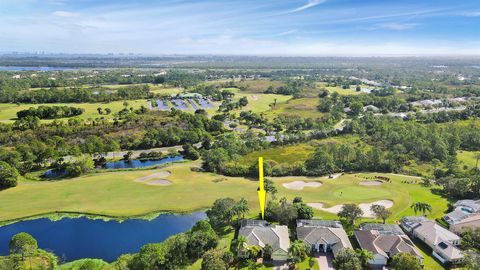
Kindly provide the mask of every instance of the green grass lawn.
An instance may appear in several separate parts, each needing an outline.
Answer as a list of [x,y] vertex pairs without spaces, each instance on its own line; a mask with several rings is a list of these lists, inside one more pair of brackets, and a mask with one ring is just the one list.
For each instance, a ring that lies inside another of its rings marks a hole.
[[245,91],[243,92],[252,93],[263,93],[271,86],[275,88],[286,85],[284,83],[280,81],[274,81],[263,79],[257,79],[255,80],[247,80],[236,82],[235,84],[240,87],[244,87]]
[[[258,211],[257,182],[241,177],[227,177],[209,173],[193,172],[190,167],[199,166],[199,161],[174,164],[165,168],[153,170],[125,171],[92,174],[69,180],[53,181],[21,181],[20,185],[0,192],[0,221],[4,221],[58,212],[84,213],[120,217],[142,215],[158,211],[167,211],[184,212],[204,209],[210,206],[219,197],[246,198],[253,212]],[[378,174],[368,173],[366,174],[346,174],[335,180],[329,180],[322,177],[315,178],[305,177],[287,177],[273,178],[278,185],[279,192],[278,197],[286,196],[289,200],[299,195],[307,202],[321,202],[328,206],[346,203],[362,203],[385,199],[393,200],[395,204],[392,209],[393,214],[390,220],[395,220],[405,215],[412,215],[413,211],[409,207],[412,202],[420,201],[430,203],[434,211],[427,216],[434,218],[440,217],[447,209],[447,201],[439,196],[431,193],[430,189],[417,184],[404,184],[400,182],[407,177],[391,175],[392,181],[381,186],[359,186],[358,182],[362,181],[361,175],[373,176]],[[156,186],[135,182],[137,178],[149,175],[160,170],[167,170],[173,173],[167,179],[173,183],[168,186]],[[323,181],[323,186],[316,188],[306,188],[300,191],[286,189],[281,184],[295,180],[314,181]],[[319,217],[331,218],[336,216],[325,212],[316,211]]]
[[316,147],[321,144],[332,143],[348,143],[355,144],[362,143],[357,136],[338,136],[319,140],[314,140],[304,143],[299,143],[299,144],[274,147],[253,152],[246,155],[241,158],[239,162],[242,163],[253,164],[251,163],[257,162],[259,156],[262,156],[266,160],[272,160],[278,163],[288,163],[290,164],[297,161],[304,162],[314,151]]
[[[462,165],[464,165],[468,166],[468,169],[471,169],[476,167],[477,165],[477,155],[480,155],[480,151],[458,151],[457,153],[457,157],[459,161]],[[478,165],[480,168],[480,162],[479,160]]]
[[280,115],[283,116],[295,116],[307,118],[319,118],[324,115],[317,109],[318,102],[318,98],[300,98],[298,99],[290,99],[283,103],[278,103],[275,107],[271,107],[270,110],[265,112],[266,116],[273,118]]
[[238,99],[244,96],[246,96],[248,100],[248,105],[236,111],[251,111],[256,113],[260,113],[265,112],[271,109],[270,105],[276,101],[278,105],[279,104],[283,103],[292,98],[291,96],[272,94],[265,94],[261,93],[257,94],[253,94],[242,92],[237,92],[235,96]]
[[[123,109],[125,107],[123,105],[124,101],[115,101],[108,103],[63,103],[41,104],[23,104],[19,105],[8,103],[0,103],[0,122],[12,122],[16,119],[16,114],[18,111],[27,109],[31,107],[37,107],[41,105],[50,106],[70,106],[79,108],[83,108],[85,110],[83,114],[76,117],[80,118],[85,119],[93,118],[92,119],[103,117],[106,119],[113,119],[116,113]],[[140,100],[128,100],[128,108],[132,107],[135,109],[140,108],[143,104],[143,106],[148,107],[147,100],[142,99]],[[97,110],[99,107],[103,109],[110,108],[112,112],[108,115],[104,113],[105,114],[100,115]],[[53,121],[51,120],[41,120],[44,121]],[[70,119],[68,118],[60,118],[63,119]]]
[[[301,196],[305,202],[320,202],[329,207],[340,204],[351,203],[357,204],[387,199],[394,201],[394,206],[389,210],[393,213],[389,220],[393,222],[404,216],[414,215],[414,211],[410,209],[410,205],[414,202],[426,202],[432,205],[433,211],[426,216],[433,219],[443,216],[448,207],[448,201],[440,196],[430,192],[430,188],[426,188],[419,184],[411,184],[401,183],[405,180],[413,180],[409,177],[390,174],[378,173],[359,173],[357,174],[345,174],[336,179],[329,179],[326,177],[287,177],[273,178],[279,187],[280,192],[280,196],[285,196],[289,199],[293,199],[296,196]],[[311,181],[321,181],[323,185],[317,188],[313,188],[307,187],[300,191],[292,190],[286,188],[281,185],[284,183],[291,182],[296,180]],[[385,183],[379,186],[360,186],[359,182],[364,181],[365,177],[372,177],[380,175],[391,177],[391,183]],[[317,217],[328,219],[337,218],[335,214],[325,212],[317,210],[315,212]]]

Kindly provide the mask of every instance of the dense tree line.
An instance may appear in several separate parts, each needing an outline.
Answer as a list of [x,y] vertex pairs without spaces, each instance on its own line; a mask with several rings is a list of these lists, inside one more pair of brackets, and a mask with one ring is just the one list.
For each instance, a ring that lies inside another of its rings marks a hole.
[[81,115],[84,111],[84,109],[80,108],[65,106],[40,106],[36,108],[32,107],[28,109],[19,111],[17,113],[17,118],[24,118],[29,116],[32,117],[37,117],[40,119],[54,119],[58,118],[71,117]]

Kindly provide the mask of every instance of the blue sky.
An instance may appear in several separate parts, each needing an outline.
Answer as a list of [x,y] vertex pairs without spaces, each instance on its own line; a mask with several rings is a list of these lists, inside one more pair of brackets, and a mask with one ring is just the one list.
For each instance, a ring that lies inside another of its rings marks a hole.
[[78,53],[103,53],[184,54],[281,55],[319,56],[328,55],[356,56],[379,55],[480,55],[480,0],[408,0],[404,1],[376,0],[213,0],[142,0],[133,1],[115,0],[0,0],[0,51],[36,51]]

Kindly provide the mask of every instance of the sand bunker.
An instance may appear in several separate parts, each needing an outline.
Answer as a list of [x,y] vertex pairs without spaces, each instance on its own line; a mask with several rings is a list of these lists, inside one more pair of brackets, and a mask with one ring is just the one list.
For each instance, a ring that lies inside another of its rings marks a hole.
[[145,181],[146,184],[153,185],[171,185],[172,183],[170,181],[166,180],[154,180],[146,182]]
[[376,181],[363,181],[359,183],[359,185],[368,186],[378,186],[383,184],[383,182],[375,180]]
[[167,171],[162,171],[160,172],[154,173],[150,175],[139,178],[134,181],[137,182],[143,182],[148,181],[154,179],[165,178],[171,175],[171,173]]
[[[394,203],[390,200],[382,200],[370,203],[365,203],[359,204],[359,206],[362,210],[364,213],[363,217],[370,217],[370,218],[374,217],[374,215],[370,208],[373,205],[381,205],[388,209],[389,208],[393,207]],[[328,208],[324,208],[322,203],[306,203],[310,206],[316,209],[324,211],[331,213],[336,214],[341,211],[343,205],[336,205],[332,207]]]
[[318,182],[311,182],[297,181],[293,181],[295,182],[291,182],[282,184],[285,188],[295,190],[303,190],[304,187],[318,187],[322,186],[322,183]]
[[135,180],[135,182],[139,182],[151,185],[168,185],[173,184],[169,181],[162,178],[170,177],[171,173],[167,171],[162,171],[160,172],[154,173],[150,175],[139,178]]
[[252,95],[250,96],[251,100],[255,100],[254,101],[258,100],[258,96],[256,95]]

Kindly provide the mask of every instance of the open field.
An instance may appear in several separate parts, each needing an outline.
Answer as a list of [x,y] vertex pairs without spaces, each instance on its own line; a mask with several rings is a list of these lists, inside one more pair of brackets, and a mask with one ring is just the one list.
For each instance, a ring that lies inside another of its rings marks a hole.
[[[469,167],[466,169],[471,169],[476,167],[477,165],[477,155],[480,155],[480,151],[458,151],[457,153],[457,157],[459,161],[462,165],[465,165]],[[480,168],[480,162],[479,160],[478,165]]]
[[[123,105],[124,101],[115,101],[107,103],[60,103],[38,104],[23,104],[19,105],[8,103],[0,103],[0,122],[12,122],[16,119],[16,114],[18,111],[27,109],[31,107],[37,107],[42,105],[49,106],[70,106],[78,108],[82,108],[85,110],[83,114],[76,117],[80,118],[85,119],[93,118],[92,119],[103,117],[106,119],[113,119],[116,113],[123,109],[125,107]],[[139,109],[142,105],[148,107],[147,100],[142,99],[140,100],[128,100],[128,108]],[[105,111],[106,108],[110,108],[112,112],[108,115],[104,112],[101,116],[96,109],[100,107]],[[68,118],[58,118],[61,119],[70,119]],[[51,120],[42,120],[45,121],[53,121]]]
[[297,161],[303,162],[312,154],[317,146],[321,144],[336,143],[347,143],[356,144],[361,143],[360,138],[353,136],[338,136],[320,140],[313,140],[305,143],[301,143],[292,145],[273,147],[266,149],[250,153],[240,158],[240,162],[249,164],[253,163],[257,161],[259,156],[261,156],[266,160],[273,160],[279,163],[293,163]]
[[255,80],[244,80],[236,83],[237,86],[244,88],[243,92],[250,93],[263,93],[271,86],[274,88],[285,85],[286,84],[280,81],[274,81],[263,79],[257,79]]
[[[203,209],[209,206],[219,197],[246,198],[253,212],[258,210],[256,189],[258,182],[240,177],[227,177],[210,173],[204,173],[191,171],[191,166],[199,166],[200,162],[190,162],[186,163],[178,163],[162,169],[133,171],[123,171],[93,174],[69,180],[42,182],[22,181],[19,186],[0,192],[0,221],[4,221],[57,212],[81,213],[120,217],[140,215],[158,211],[166,211],[183,212]],[[273,178],[279,189],[278,197],[286,196],[290,200],[297,196],[302,196],[305,202],[321,202],[327,207],[344,203],[367,203],[386,199],[394,201],[394,205],[391,209],[394,214],[390,220],[397,219],[404,215],[410,215],[414,213],[409,207],[412,202],[419,201],[432,203],[433,211],[429,216],[433,218],[440,217],[447,208],[447,201],[439,196],[431,193],[430,189],[417,184],[404,184],[400,182],[408,177],[386,174],[392,179],[392,183],[385,183],[380,186],[362,186],[358,183],[365,180],[362,176],[381,175],[374,173],[347,174],[335,179],[300,177],[287,177]],[[134,180],[163,170],[172,172],[166,179],[173,184],[166,186],[145,185]],[[307,188],[298,191],[284,188],[281,184],[294,181],[321,181],[324,185],[314,188]],[[317,215],[323,218],[331,218],[336,216],[326,212],[316,211]]]
[[318,98],[301,98],[297,99],[291,99],[283,103],[277,103],[276,107],[271,107],[270,110],[265,112],[266,116],[274,117],[279,116],[296,116],[308,118],[318,118],[324,115],[317,109],[318,102]]
[[238,99],[244,96],[246,96],[248,100],[248,105],[240,109],[242,111],[251,111],[256,113],[260,113],[265,112],[271,109],[270,105],[276,101],[277,106],[282,103],[286,102],[287,100],[291,99],[291,96],[282,95],[274,94],[251,94],[243,92],[237,92],[235,96]]

